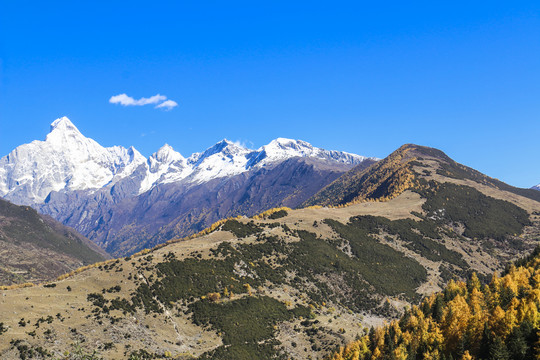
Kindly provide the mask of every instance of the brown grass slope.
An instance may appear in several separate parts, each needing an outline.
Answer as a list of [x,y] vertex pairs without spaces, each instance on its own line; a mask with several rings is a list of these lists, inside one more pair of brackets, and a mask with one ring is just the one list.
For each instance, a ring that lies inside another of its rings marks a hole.
[[[238,225],[223,223],[213,232],[190,240],[177,242],[127,258],[109,261],[49,285],[0,291],[0,322],[5,330],[0,336],[0,358],[18,358],[43,351],[43,358],[61,358],[66,351],[73,354],[80,349],[90,355],[94,350],[104,359],[128,358],[132,354],[152,354],[160,358],[170,354],[181,359],[195,357],[222,359],[271,358],[259,355],[263,351],[295,358],[320,358],[328,354],[337,346],[346,344],[370,327],[396,315],[417,296],[430,294],[446,284],[445,272],[473,269],[485,274],[501,269],[508,260],[529,251],[536,242],[537,233],[512,237],[515,244],[496,242],[487,247],[468,238],[446,236],[436,242],[452,252],[450,257],[437,260],[411,246],[406,239],[382,229],[357,243],[344,225],[358,220],[387,219],[392,224],[419,219],[410,213],[422,214],[425,201],[417,193],[406,191],[390,201],[362,203],[338,209],[304,209],[287,211],[285,216],[275,219],[268,217],[259,220],[237,219]],[[244,329],[255,334],[262,333],[254,348],[233,342],[235,337],[245,336]],[[382,256],[391,256],[393,264],[402,263],[409,269],[390,274],[389,263],[380,260]],[[411,297],[386,286],[396,281],[418,295]],[[309,312],[285,318],[282,311],[292,312],[303,307]],[[413,270],[420,267],[426,272],[415,280]],[[370,246],[357,253],[355,248],[365,242]],[[351,299],[369,300],[366,306]],[[280,247],[297,250],[282,253]],[[354,232],[363,233],[362,227],[355,227]],[[367,284],[368,293],[358,290]],[[350,281],[359,274],[359,282]],[[226,353],[238,349],[246,352]],[[372,219],[371,213],[381,217]],[[459,253],[457,261],[451,257]]]

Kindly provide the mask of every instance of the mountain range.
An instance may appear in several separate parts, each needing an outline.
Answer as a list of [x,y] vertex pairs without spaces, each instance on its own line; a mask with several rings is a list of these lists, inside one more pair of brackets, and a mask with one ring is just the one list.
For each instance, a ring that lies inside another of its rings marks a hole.
[[[387,157],[363,169],[355,167],[320,189],[302,203],[307,206],[294,210],[283,208],[269,210],[250,218],[224,219],[193,238],[173,241],[123,258],[111,260],[62,276],[56,281],[46,285],[0,291],[0,356],[7,358],[29,358],[34,355],[46,358],[97,353],[105,358],[252,359],[295,358],[323,358],[341,346],[372,332],[369,328],[397,318],[416,304],[426,295],[429,299],[425,314],[438,314],[435,320],[450,319],[440,325],[440,329],[457,329],[449,316],[441,317],[445,303],[466,292],[456,288],[450,280],[470,278],[474,271],[480,283],[489,283],[491,274],[504,269],[507,263],[531,252],[540,240],[540,204],[538,191],[512,187],[452,160],[439,150],[407,143]],[[497,299],[506,312],[518,298],[536,301],[536,293],[504,282],[511,292],[497,285],[491,294],[502,294]],[[402,343],[398,336],[390,331],[384,344]],[[450,283],[447,291],[434,297],[429,296]],[[423,353],[428,350],[411,343],[411,348]],[[454,355],[458,353],[459,343],[455,348],[443,350]],[[435,298],[443,300],[438,309]],[[459,301],[459,309],[467,310]],[[485,286],[482,293],[490,293]]]
[[378,159],[342,152],[319,149],[304,141],[279,138],[256,150],[251,150],[227,140],[223,140],[201,153],[195,153],[186,158],[166,144],[147,159],[135,149],[118,146],[106,148],[89,138],[85,137],[66,116],[54,121],[45,141],[35,141],[18,147],[0,160],[0,196],[16,204],[29,205],[78,231],[115,256],[126,255],[171,239],[198,232],[221,218],[240,215],[252,215],[269,208],[280,206],[296,207],[326,185],[355,166],[367,167]]
[[30,205],[44,203],[51,192],[95,191],[131,177],[135,183],[130,190],[134,194],[141,194],[160,184],[174,183],[182,180],[190,184],[199,184],[218,178],[234,176],[253,169],[266,167],[293,157],[309,157],[354,166],[368,159],[362,156],[343,152],[322,150],[302,141],[279,138],[255,151],[224,139],[202,153],[195,153],[186,158],[166,144],[147,159],[132,147],[128,149],[120,146],[105,148],[93,140],[84,136],[66,116],[53,121],[49,134],[44,141],[37,141],[19,146],[0,160],[0,189],[2,197],[20,205]]

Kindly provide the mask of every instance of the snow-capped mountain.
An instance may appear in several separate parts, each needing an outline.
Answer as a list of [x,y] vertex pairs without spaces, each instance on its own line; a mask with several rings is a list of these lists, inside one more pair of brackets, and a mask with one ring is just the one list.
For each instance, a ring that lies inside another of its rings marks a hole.
[[133,186],[137,187],[136,194],[141,194],[160,184],[174,183],[182,181],[186,184],[200,184],[218,178],[234,176],[258,168],[267,167],[294,157],[307,157],[355,166],[368,158],[340,151],[329,151],[317,148],[304,141],[279,138],[256,150],[251,150],[227,140],[223,140],[201,153],[196,153],[186,158],[166,144],[147,159],[132,147],[128,149],[120,146],[103,147],[93,140],[84,136],[66,116],[54,121],[51,125],[51,130],[44,141],[35,141],[18,147],[6,156],[0,159],[0,196],[18,204],[30,205],[43,203],[51,192],[91,191],[110,186],[123,179],[132,177]]
[[280,206],[296,207],[348,170],[366,168],[378,160],[344,152],[319,149],[304,141],[279,138],[254,150],[224,139],[204,151],[185,157],[166,144],[147,159],[132,147],[128,149],[120,146],[103,147],[93,140],[84,136],[68,118],[64,117],[54,121],[45,140],[22,145],[0,160],[0,196],[19,205],[29,205],[63,223],[76,229],[104,249],[116,256],[126,255],[146,247],[151,247],[175,237],[188,235],[201,230],[221,218],[240,215],[252,215],[270,208]]
[[139,194],[147,191],[157,184],[162,183],[169,183],[179,181],[187,177],[191,172],[191,168],[188,164],[186,159],[179,153],[175,151],[170,145],[166,144],[149,157],[146,166],[144,179],[141,182],[138,192]]
[[362,156],[336,151],[329,151],[317,148],[304,141],[281,138],[278,138],[256,150],[251,150],[225,139],[215,145],[202,153],[193,154],[188,160],[188,164],[192,165],[192,173],[189,180],[196,183],[202,183],[215,178],[233,176],[253,169],[265,167],[281,162],[294,157],[306,157],[315,158],[350,165],[357,165],[368,158]]
[[306,142],[301,140],[295,140],[283,138],[277,138],[261,148],[254,153],[253,162],[255,164],[260,164],[264,165],[285,160],[292,157],[310,157],[352,165],[359,164],[367,158],[362,156],[345,152],[324,150],[324,149],[317,148]]
[[125,177],[130,176],[139,165],[146,163],[145,157],[132,147],[128,149],[118,146],[107,148],[103,147],[93,140],[84,136],[66,116],[52,122],[50,132],[44,141],[36,141],[19,146],[6,156],[0,159],[0,196],[18,204],[42,203],[51,191],[68,191],[98,189]]
[[540,184],[537,185],[532,187],[532,189],[537,190],[539,190],[540,192]]

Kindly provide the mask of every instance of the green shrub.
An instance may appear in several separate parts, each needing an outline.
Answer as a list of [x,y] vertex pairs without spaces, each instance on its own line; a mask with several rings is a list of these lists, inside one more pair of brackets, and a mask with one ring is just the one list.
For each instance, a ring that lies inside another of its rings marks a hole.
[[280,210],[278,211],[273,213],[269,215],[268,219],[278,219],[284,217],[288,215],[288,212],[285,210]]
[[222,333],[223,346],[201,358],[226,359],[268,359],[276,355],[276,351],[268,341],[272,339],[275,331],[273,326],[281,322],[300,316],[308,316],[310,311],[305,307],[301,306],[289,311],[284,304],[270,297],[263,296],[261,297],[246,297],[233,301],[222,303],[215,303],[208,301],[199,301],[189,306],[192,313],[192,319],[195,324],[203,326],[210,326],[217,331]]
[[251,222],[249,223],[243,223],[233,219],[225,222],[222,226],[221,230],[225,231],[229,231],[239,238],[243,238],[248,236],[262,232],[263,228],[260,227]]

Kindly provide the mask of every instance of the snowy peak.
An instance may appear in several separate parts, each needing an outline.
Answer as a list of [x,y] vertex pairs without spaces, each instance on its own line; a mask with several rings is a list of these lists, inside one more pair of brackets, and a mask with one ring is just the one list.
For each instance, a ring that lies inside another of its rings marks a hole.
[[258,168],[268,166],[295,157],[312,157],[324,160],[336,162],[353,166],[358,164],[367,159],[366,157],[339,151],[329,151],[315,147],[305,141],[282,138],[278,138],[256,150],[251,150],[225,139],[219,142],[202,153],[193,154],[188,160],[188,164],[193,167],[193,174],[190,178],[193,182],[198,183],[221,177],[236,175],[254,168]]
[[155,153],[149,157],[157,162],[164,163],[170,163],[176,161],[180,161],[185,160],[183,156],[178,152],[175,151],[170,145],[166,144],[165,144]]
[[255,169],[274,165],[293,157],[310,157],[354,166],[364,161],[365,157],[338,151],[329,151],[315,147],[305,141],[282,138],[278,138],[256,150],[249,149],[225,138],[201,153],[195,153],[186,159],[167,143],[147,159],[133,147],[127,149],[121,146],[103,147],[93,140],[84,136],[67,117],[62,117],[52,122],[50,132],[44,141],[37,141],[19,146],[8,155],[0,159],[0,196],[18,204],[29,204],[42,203],[52,191],[67,192],[81,190],[93,191],[117,184],[120,180],[127,179],[134,192],[141,194],[160,184],[182,181],[185,185],[202,183],[213,179],[233,176]]
[[258,150],[258,155],[252,159],[254,164],[259,163],[266,164],[287,159],[293,157],[312,157],[320,159],[328,160],[351,165],[356,165],[367,159],[366,157],[339,151],[329,151],[315,147],[309,143],[301,140],[296,140],[284,138],[277,138]]
[[312,155],[316,149],[310,144],[304,141],[282,138],[277,138],[261,148],[264,152],[265,150],[267,156],[271,158],[292,157],[303,157]]
[[52,122],[50,126],[50,132],[56,131],[55,130],[64,132],[67,131],[71,131],[75,132],[80,133],[80,132],[77,128],[70,120],[70,119],[65,116],[60,118],[59,118]]
[[64,116],[55,120],[50,126],[50,131],[45,140],[47,142],[52,144],[56,146],[69,145],[73,145],[74,142],[87,142],[88,138],[84,137],[78,129],[68,118]]
[[8,155],[0,159],[0,195],[17,204],[30,204],[43,202],[51,191],[66,191],[99,189],[112,182],[130,175],[136,167],[147,161],[139,152],[132,148],[128,149],[118,146],[107,148],[103,147],[93,140],[84,136],[66,116],[54,121],[51,125],[51,130],[44,141],[37,141],[19,146]]
[[167,183],[179,181],[187,176],[190,172],[185,159],[180,153],[175,151],[170,145],[166,144],[148,158],[147,165],[147,172],[139,187],[139,194],[146,192],[155,186],[162,183]]
[[537,185],[532,187],[532,189],[537,190],[539,190],[540,192],[540,184]]
[[278,138],[273,140],[267,145],[266,146],[270,148],[293,149],[299,149],[306,148],[313,149],[313,146],[307,142],[301,140],[297,140],[285,138]]
[[215,178],[231,176],[239,174],[246,171],[247,157],[251,150],[225,139],[224,139],[202,153],[195,153],[189,158],[188,162],[192,168],[193,173],[189,180],[195,183],[200,183],[208,181]]
[[222,140],[206,150],[202,153],[196,153],[189,157],[189,162],[193,164],[200,164],[207,159],[213,156],[217,155],[217,157],[227,158],[231,159],[239,155],[244,155],[250,151],[246,148],[241,146],[226,139]]

